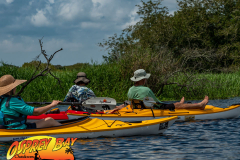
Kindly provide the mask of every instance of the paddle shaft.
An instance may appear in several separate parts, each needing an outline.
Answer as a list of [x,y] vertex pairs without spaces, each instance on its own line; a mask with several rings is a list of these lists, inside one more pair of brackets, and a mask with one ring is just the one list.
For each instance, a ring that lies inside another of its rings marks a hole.
[[[33,105],[47,105],[53,103],[51,102],[25,102],[26,104]],[[77,102],[62,102],[58,103],[58,105],[80,105],[83,103]]]

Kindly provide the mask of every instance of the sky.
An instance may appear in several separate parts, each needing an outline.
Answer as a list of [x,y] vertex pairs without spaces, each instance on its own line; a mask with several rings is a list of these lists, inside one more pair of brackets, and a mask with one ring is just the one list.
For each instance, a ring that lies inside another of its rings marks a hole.
[[[39,39],[42,39],[43,45],[43,49],[46,50],[46,54],[50,55],[61,48],[64,49],[55,55],[51,62],[54,65],[60,65],[64,66],[71,65],[78,63],[88,63],[95,62],[99,64],[103,62],[102,55],[107,55],[107,51],[97,45],[115,34],[120,35],[127,26],[136,24],[140,19],[136,12],[138,11],[137,4],[142,4],[140,0],[0,0],[0,61],[17,66],[21,66],[26,62],[31,62],[41,51],[39,43]],[[177,10],[177,5],[176,0],[164,0],[161,5],[168,7],[170,14]],[[40,60],[46,63],[45,58],[41,56]],[[146,2],[149,0],[144,0],[142,1]]]

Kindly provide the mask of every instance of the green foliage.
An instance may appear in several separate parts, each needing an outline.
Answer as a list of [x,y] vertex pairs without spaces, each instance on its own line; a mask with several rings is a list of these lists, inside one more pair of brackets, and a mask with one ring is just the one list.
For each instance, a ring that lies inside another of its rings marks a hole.
[[[173,88],[175,93],[174,97],[180,97],[182,91],[186,92],[194,97],[202,95],[204,92],[202,88],[197,89],[194,85],[201,86],[208,85],[205,77],[201,76],[201,78],[194,76],[195,72],[200,73],[206,73],[210,71],[217,73],[224,71],[238,70],[240,42],[240,1],[234,0],[182,0],[177,1],[178,5],[178,10],[172,15],[169,14],[167,8],[161,6],[162,0],[142,2],[137,12],[141,19],[138,23],[123,30],[122,34],[118,36],[115,34],[107,40],[105,40],[98,45],[108,50],[108,56],[103,57],[107,63],[117,63],[121,66],[120,71],[123,77],[129,77],[136,70],[142,68],[151,73],[151,79],[149,79],[148,84],[158,96],[165,95],[166,89]],[[182,82],[177,80],[182,78]]]
[[90,64],[88,63],[75,63],[77,64],[66,66],[64,66],[64,69],[70,70],[79,69],[90,66]]
[[[39,77],[30,83],[25,89],[21,96],[23,97],[25,101],[50,101],[54,99],[63,100],[68,91],[72,85],[74,85],[73,81],[75,80],[78,72],[86,72],[87,76],[91,81],[87,87],[91,88],[98,97],[113,97],[119,100],[127,100],[127,92],[132,83],[131,83],[129,77],[128,80],[124,80],[119,71],[119,65],[107,64],[100,64],[102,65],[95,64],[92,65],[83,65],[82,68],[59,70],[53,71],[52,73],[61,80],[61,85],[58,85],[58,81],[50,75],[42,77]],[[11,74],[14,78],[19,79],[24,79],[29,80],[34,72],[36,68],[34,67],[17,67],[10,65],[3,64],[0,68],[0,77],[7,74]],[[20,90],[21,86],[17,88],[17,92]]]
[[199,56],[197,57],[192,53],[190,57],[195,57],[187,60],[185,66],[186,67],[193,67],[197,63],[201,62],[202,63],[198,69],[204,68],[205,69],[224,67],[228,67],[236,64],[239,62],[240,36],[239,27],[240,29],[240,1],[234,0],[189,0],[177,1],[179,9],[173,15],[169,15],[167,7],[161,7],[162,0],[152,1],[145,2],[142,1],[142,5],[138,5],[139,9],[137,13],[141,16],[141,21],[134,25],[124,29],[120,36],[115,35],[101,43],[99,45],[108,49],[110,55],[104,57],[107,62],[118,61],[125,55],[140,49],[144,51],[147,47],[150,52],[156,53],[160,51],[164,48],[166,48],[175,55],[172,57],[178,60],[185,59],[187,51],[189,58],[189,53],[193,50],[198,52]]
[[[42,70],[46,68],[47,64],[48,63],[42,63],[39,61],[32,61],[28,63],[25,63],[21,66],[24,68],[37,68],[39,65],[39,69]],[[49,67],[50,68],[52,69],[50,70],[56,70],[58,69],[54,67],[56,66],[50,64]]]
[[[22,96],[25,101],[51,101],[54,99],[63,100],[69,89],[72,86],[78,72],[85,72],[87,76],[91,81],[87,87],[91,88],[98,97],[110,97],[115,98],[118,102],[121,101],[127,100],[127,95],[128,89],[134,84],[130,80],[133,74],[123,77],[120,71],[122,66],[116,63],[108,64],[105,63],[100,65],[94,64],[90,66],[84,68],[72,70],[62,70],[54,71],[53,74],[58,77],[61,81],[61,87],[56,80],[51,76],[40,77],[31,82],[25,89],[21,96]],[[159,95],[160,88],[157,88],[158,84],[150,86],[151,89],[155,91],[155,93],[159,99],[163,101],[172,100],[180,100],[183,95],[187,100],[191,100],[202,99],[204,95],[208,95],[212,99],[222,99],[230,97],[235,97],[240,96],[240,80],[240,71],[234,73],[216,74],[211,73],[205,74],[200,74],[198,73],[194,75],[198,79],[202,79],[205,81],[188,81],[187,77],[183,74],[179,73],[177,77],[172,77],[175,82],[184,84],[192,86],[188,88],[176,85],[168,85],[163,89],[163,93]],[[11,74],[17,79],[24,79],[29,80],[34,72],[36,68],[29,68],[17,67],[10,65],[3,64],[0,68],[0,77],[6,74]],[[154,77],[150,76],[148,83],[152,82]],[[17,91],[20,91],[21,86],[17,87]]]

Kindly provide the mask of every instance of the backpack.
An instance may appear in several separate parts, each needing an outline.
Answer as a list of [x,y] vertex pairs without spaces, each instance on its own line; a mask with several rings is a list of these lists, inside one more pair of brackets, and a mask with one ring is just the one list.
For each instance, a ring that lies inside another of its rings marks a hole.
[[[21,126],[21,125],[26,124],[26,118],[28,117],[24,117],[21,113],[18,118],[18,116],[9,115],[5,114],[1,111],[2,103],[5,98],[7,98],[7,100],[5,106],[5,107],[9,107],[9,105],[10,99],[14,96],[0,96],[0,128],[5,128],[9,129]],[[14,122],[18,122],[21,124],[15,125],[7,126],[13,123],[16,123]],[[6,118],[10,118],[13,120],[7,120],[6,122]],[[22,100],[21,97],[16,97],[20,100]]]

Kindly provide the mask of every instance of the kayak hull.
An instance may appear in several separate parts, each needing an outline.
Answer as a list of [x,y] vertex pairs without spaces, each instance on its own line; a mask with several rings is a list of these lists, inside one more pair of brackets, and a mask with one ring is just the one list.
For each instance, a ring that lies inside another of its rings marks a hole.
[[174,123],[177,118],[176,115],[172,117],[164,118],[152,120],[143,121],[139,122],[130,122],[114,121],[108,120],[104,121],[96,118],[93,119],[89,118],[83,121],[65,125],[56,127],[37,129],[12,130],[8,129],[0,129],[0,141],[20,141],[29,137],[42,135],[46,136],[50,136],[58,138],[66,138],[70,137],[75,138],[86,138],[109,137],[116,137],[131,136],[135,136],[154,135],[162,133]]
[[[202,120],[223,119],[235,118],[239,117],[240,113],[240,105],[234,105],[227,108],[221,108],[208,105],[207,105],[205,109],[206,110],[192,109],[177,109],[174,111],[153,109],[153,113],[150,109],[146,109],[142,110],[136,109],[132,112],[126,112],[128,111],[121,112],[121,111],[115,114],[91,114],[90,116],[93,118],[97,118],[105,120],[116,120],[131,121],[146,120],[162,118],[172,116],[178,116],[178,119],[175,121],[181,121]],[[75,119],[76,117],[80,117],[89,116],[85,114],[78,114],[77,111],[74,113],[67,113],[70,120],[71,119]]]

